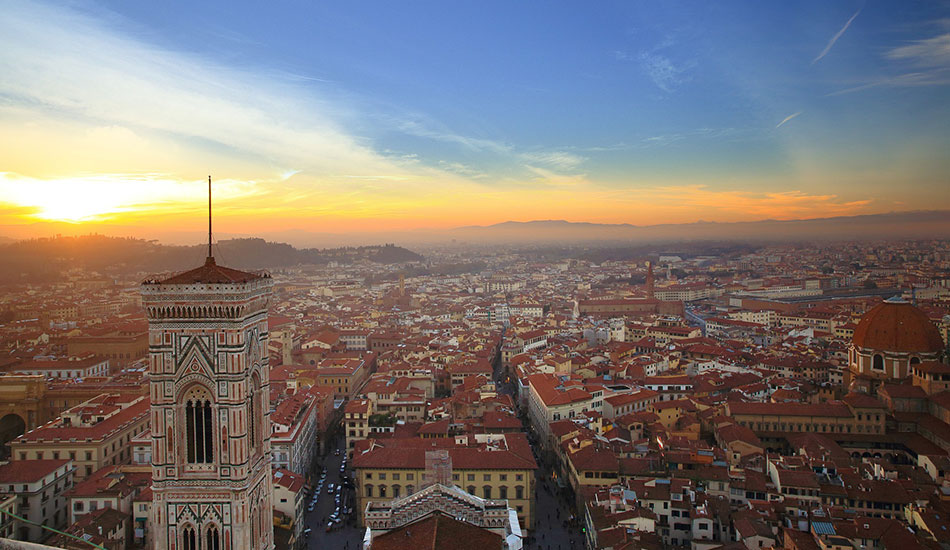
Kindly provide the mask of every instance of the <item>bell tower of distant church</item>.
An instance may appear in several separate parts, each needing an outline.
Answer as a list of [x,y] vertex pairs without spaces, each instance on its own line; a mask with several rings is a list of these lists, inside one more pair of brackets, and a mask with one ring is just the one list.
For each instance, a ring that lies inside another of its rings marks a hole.
[[143,281],[140,292],[149,322],[149,364],[151,411],[153,496],[150,528],[153,548],[175,550],[269,550],[274,547],[270,435],[267,313],[272,281],[268,275],[245,272],[217,265],[211,252],[210,183],[209,176],[209,253],[203,266],[162,280]]

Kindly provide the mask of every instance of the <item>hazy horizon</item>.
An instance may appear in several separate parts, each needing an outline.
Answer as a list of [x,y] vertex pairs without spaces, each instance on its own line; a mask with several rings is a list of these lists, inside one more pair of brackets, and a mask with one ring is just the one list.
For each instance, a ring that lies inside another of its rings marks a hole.
[[[794,220],[759,220],[748,222],[714,222],[700,221],[683,224],[657,224],[653,225],[605,224],[551,220],[508,221],[490,225],[462,226],[440,230],[423,228],[405,231],[322,233],[291,229],[279,232],[233,233],[214,231],[214,242],[233,239],[258,238],[271,242],[283,242],[299,248],[373,245],[390,242],[404,246],[460,243],[493,245],[508,244],[552,243],[606,245],[625,243],[638,244],[721,240],[726,241],[795,242],[814,240],[844,240],[950,238],[950,211],[935,210]],[[125,228],[99,224],[92,230],[86,224],[38,223],[28,227],[34,230],[15,237],[2,232],[11,226],[0,227],[0,243],[39,238],[98,235],[154,241],[168,245],[191,246],[207,243],[207,226],[199,232],[165,233],[155,228],[148,232],[140,228]]]

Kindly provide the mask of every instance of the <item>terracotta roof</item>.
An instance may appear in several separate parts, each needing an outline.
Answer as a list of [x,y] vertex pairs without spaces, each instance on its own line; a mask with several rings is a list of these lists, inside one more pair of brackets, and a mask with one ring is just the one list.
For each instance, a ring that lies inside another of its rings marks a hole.
[[539,373],[528,376],[528,383],[534,389],[547,407],[588,400],[591,398],[591,394],[574,386],[567,386],[552,374]]
[[801,416],[840,417],[852,417],[851,409],[845,404],[840,402],[834,402],[815,404],[781,403],[750,403],[732,402],[727,405],[731,416],[740,414],[751,415]]
[[0,483],[5,484],[14,484],[29,483],[37,481],[52,473],[70,461],[63,458],[59,460],[45,459],[38,459],[36,460],[28,460],[14,461],[0,466]]
[[147,416],[150,410],[150,400],[142,399],[96,424],[87,426],[68,426],[52,423],[48,423],[22,435],[15,441],[19,442],[42,441],[67,441],[71,439],[84,440],[89,439],[96,441],[112,435],[125,427],[129,424]]
[[273,470],[273,481],[274,485],[283,487],[289,491],[297,494],[305,485],[305,478],[286,469],[281,468]]
[[568,458],[577,472],[591,470],[616,472],[619,468],[619,462],[617,457],[612,451],[592,445],[588,445],[569,455]]
[[504,547],[502,536],[488,530],[449,517],[438,512],[423,519],[374,537],[372,543],[373,550],[439,550],[443,549],[478,550],[500,549]]
[[158,284],[168,285],[177,284],[218,284],[243,283],[262,278],[267,276],[242,271],[217,265],[213,257],[208,257],[203,265],[194,269],[178,274],[158,282]]
[[865,394],[854,392],[852,392],[844,396],[842,400],[855,408],[878,408],[882,409],[885,408],[884,404],[874,397]]
[[430,439],[415,438],[405,439],[388,439],[382,440],[369,450],[361,451],[358,447],[353,458],[353,468],[393,468],[422,469],[426,468],[425,451],[447,449],[451,457],[453,468],[461,470],[502,469],[506,470],[517,469],[532,470],[538,468],[525,435],[520,433],[512,433],[505,436],[506,448],[489,449],[485,446],[458,446],[452,438]]
[[884,384],[879,390],[879,394],[886,396],[892,399],[927,399],[927,394],[921,387],[908,384]]
[[879,304],[864,314],[854,333],[852,341],[855,346],[874,350],[898,352],[941,352],[944,348],[944,343],[937,328],[924,312],[909,303],[901,301],[886,301]]
[[927,374],[950,374],[950,365],[945,364],[937,361],[925,361],[913,366],[913,367]]

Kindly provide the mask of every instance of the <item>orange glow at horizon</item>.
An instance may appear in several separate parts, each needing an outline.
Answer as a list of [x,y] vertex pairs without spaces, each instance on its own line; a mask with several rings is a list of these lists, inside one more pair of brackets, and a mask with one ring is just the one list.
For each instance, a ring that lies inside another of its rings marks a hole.
[[[813,218],[871,213],[894,210],[893,205],[876,204],[868,200],[844,200],[832,194],[811,194],[799,191],[761,192],[716,189],[698,184],[662,185],[631,191],[592,185],[581,191],[568,186],[548,187],[522,185],[500,190],[455,183],[443,187],[443,193],[402,192],[402,187],[352,190],[312,183],[289,185],[284,175],[267,182],[251,182],[228,179],[214,182],[216,230],[223,233],[248,234],[299,230],[332,233],[361,233],[439,229],[514,221],[557,219],[575,222],[645,225],[707,221],[723,222]],[[112,174],[41,180],[0,172],[0,226],[24,226],[38,222],[63,222],[74,225],[76,231],[96,232],[116,225],[143,237],[169,230],[190,231],[200,229],[206,204],[206,185],[203,180],[181,181],[169,176]]]

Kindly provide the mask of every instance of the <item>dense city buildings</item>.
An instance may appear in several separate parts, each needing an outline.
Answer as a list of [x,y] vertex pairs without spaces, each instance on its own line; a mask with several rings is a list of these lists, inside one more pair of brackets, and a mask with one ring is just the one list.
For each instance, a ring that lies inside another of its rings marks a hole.
[[[945,241],[831,244],[821,249],[781,245],[647,251],[630,257],[594,261],[572,251],[541,260],[530,251],[425,249],[426,263],[348,263],[281,268],[268,275],[224,268],[210,260],[193,271],[161,276],[115,273],[108,285],[87,285],[102,273],[76,274],[72,283],[18,287],[1,295],[8,320],[0,327],[0,428],[7,462],[0,466],[0,510],[115,548],[214,548],[429,547],[448,532],[497,548],[680,548],[844,548],[940,545],[950,509],[950,367],[946,355],[950,313],[950,246]],[[17,539],[53,543],[63,538],[10,515],[0,529]],[[75,303],[114,302],[114,309],[55,307],[71,292]],[[67,320],[18,315],[38,310],[72,317]],[[129,349],[146,333],[148,355]]]

